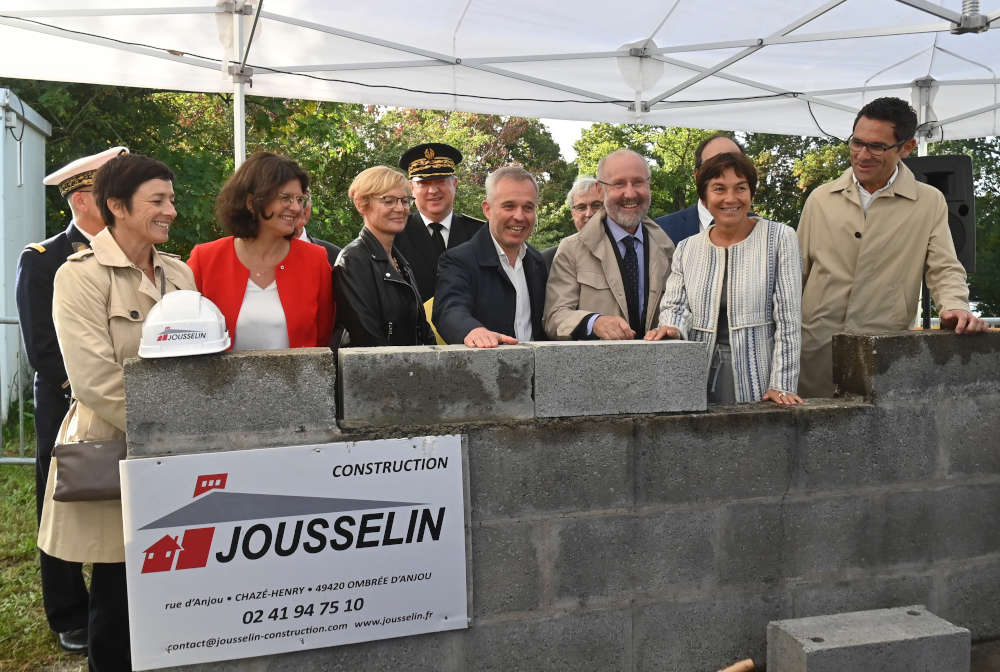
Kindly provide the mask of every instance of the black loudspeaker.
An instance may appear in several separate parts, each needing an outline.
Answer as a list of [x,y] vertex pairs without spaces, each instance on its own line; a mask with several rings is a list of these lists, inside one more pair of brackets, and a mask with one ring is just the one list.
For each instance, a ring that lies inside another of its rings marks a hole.
[[975,206],[973,175],[971,156],[966,155],[940,155],[942,156],[910,157],[902,159],[919,181],[935,187],[943,193],[948,207],[948,222],[958,259],[969,273],[975,272],[976,244]]

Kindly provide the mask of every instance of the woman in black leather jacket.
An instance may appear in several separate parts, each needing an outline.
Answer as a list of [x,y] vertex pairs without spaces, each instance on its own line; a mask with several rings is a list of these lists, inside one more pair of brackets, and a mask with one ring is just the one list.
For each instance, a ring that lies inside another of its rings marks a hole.
[[365,170],[356,177],[349,188],[349,196],[364,220],[364,227],[359,236],[342,250],[334,266],[334,282],[336,298],[338,331],[346,331],[349,338],[340,344],[355,347],[377,346],[434,345],[435,338],[427,322],[411,268],[406,260],[393,245],[394,237],[405,228],[412,199],[406,177],[392,168],[377,166]]

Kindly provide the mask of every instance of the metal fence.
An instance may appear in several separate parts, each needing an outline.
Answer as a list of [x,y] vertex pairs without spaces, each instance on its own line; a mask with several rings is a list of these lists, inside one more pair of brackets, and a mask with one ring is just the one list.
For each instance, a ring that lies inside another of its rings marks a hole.
[[[17,318],[0,316],[0,323],[6,329],[10,329],[12,324],[17,334],[17,340],[18,346],[14,374],[12,378],[12,384],[16,391],[18,402],[18,437],[19,441],[17,456],[6,456],[0,455],[0,463],[34,464],[34,457],[25,455],[26,449],[26,440],[24,416],[25,400],[25,372],[27,368],[27,359],[22,340]],[[0,362],[0,381],[7,381],[5,368],[6,357],[1,357]]]

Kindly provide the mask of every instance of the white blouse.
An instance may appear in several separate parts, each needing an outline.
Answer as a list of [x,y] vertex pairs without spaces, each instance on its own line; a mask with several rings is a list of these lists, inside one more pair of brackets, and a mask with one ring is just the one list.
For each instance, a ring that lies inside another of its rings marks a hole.
[[234,332],[235,342],[232,350],[272,350],[290,348],[286,320],[279,296],[276,281],[272,281],[267,287],[261,288],[249,278]]

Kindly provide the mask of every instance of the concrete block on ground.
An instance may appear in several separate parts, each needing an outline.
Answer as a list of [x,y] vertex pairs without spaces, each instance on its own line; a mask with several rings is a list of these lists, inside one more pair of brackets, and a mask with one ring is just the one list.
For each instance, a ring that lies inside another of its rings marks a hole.
[[769,672],[842,672],[846,670],[869,670],[881,672],[968,672],[971,652],[970,632],[932,614],[922,605],[911,606],[778,621],[767,624],[767,668]]
[[838,334],[833,337],[833,373],[835,386],[843,394],[857,394],[876,401],[893,398],[949,399],[965,387],[978,393],[995,391],[996,371],[1000,370],[1000,332],[994,331],[972,335],[956,335],[952,331],[911,331],[880,335],[862,335]]
[[631,444],[634,427],[633,419],[589,419],[559,420],[472,429],[468,435],[469,474],[472,520],[478,520],[578,510],[604,509],[630,506],[633,501]]
[[707,344],[682,341],[579,341],[575,342],[531,342],[535,358],[535,413],[538,418],[555,417],[695,411],[707,409]]
[[127,434],[130,456],[147,456],[339,441],[340,432],[336,424],[336,373],[333,353],[327,348],[300,348],[275,351],[247,351],[188,357],[127,360],[124,366]]
[[345,348],[338,351],[338,369],[340,400],[338,418],[343,428],[368,428],[419,425],[501,422],[534,418],[534,403],[532,397],[533,355],[528,346],[509,346],[483,350],[454,345],[447,346]]

